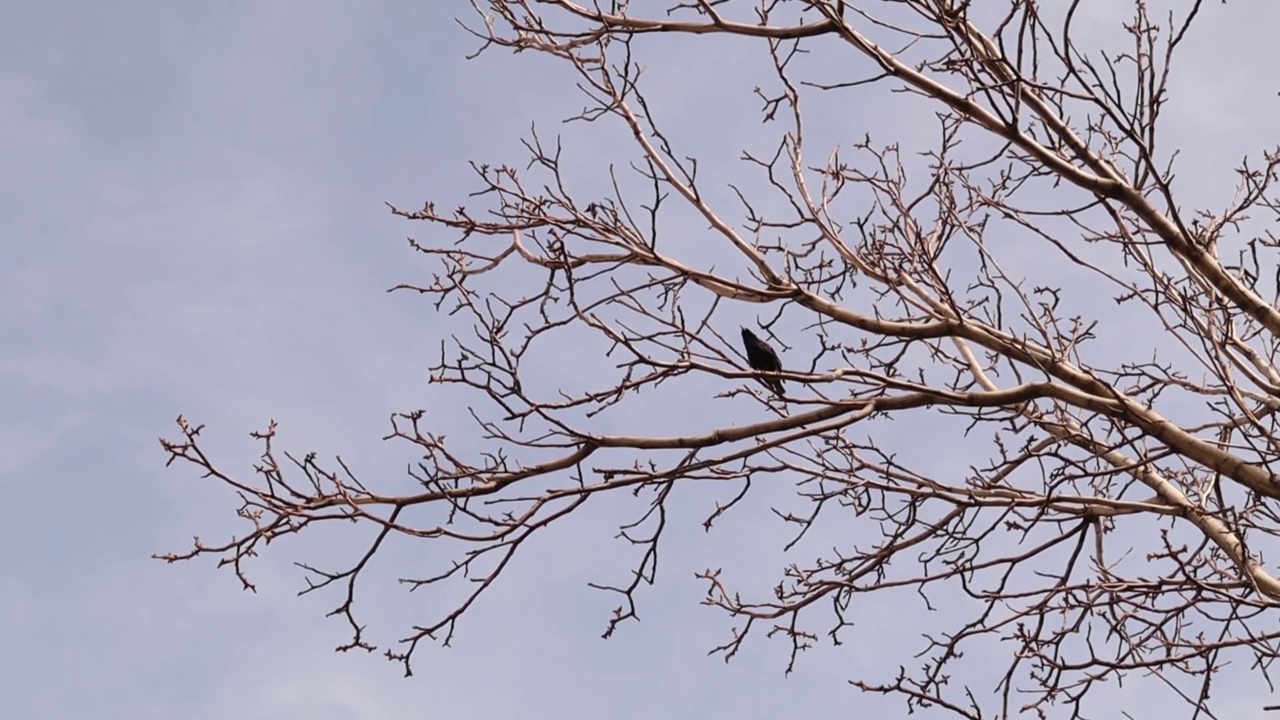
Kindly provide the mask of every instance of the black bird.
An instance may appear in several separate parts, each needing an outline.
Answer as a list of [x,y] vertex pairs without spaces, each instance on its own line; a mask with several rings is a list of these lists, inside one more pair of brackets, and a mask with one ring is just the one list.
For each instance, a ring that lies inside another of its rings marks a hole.
[[[752,333],[749,329],[742,327],[741,332],[749,366],[756,371],[776,372],[782,369],[778,356],[772,347]],[[759,379],[780,397],[784,394],[781,378],[769,377],[763,377]]]

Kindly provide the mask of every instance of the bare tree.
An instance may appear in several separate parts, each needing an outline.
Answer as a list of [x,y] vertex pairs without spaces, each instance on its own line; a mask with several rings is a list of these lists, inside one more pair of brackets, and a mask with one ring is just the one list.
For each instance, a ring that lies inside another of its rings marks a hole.
[[[1087,715],[1090,690],[1133,674],[1156,679],[1199,714],[1211,714],[1210,685],[1226,664],[1267,677],[1279,644],[1280,583],[1262,558],[1280,528],[1276,474],[1280,312],[1276,307],[1275,238],[1259,226],[1280,217],[1274,185],[1280,152],[1243,162],[1235,195],[1225,207],[1193,210],[1174,198],[1175,158],[1157,133],[1175,55],[1203,7],[1199,0],[1161,18],[1136,1],[1117,50],[1077,29],[1080,4],[1014,0],[993,4],[932,0],[687,1],[651,19],[633,15],[627,2],[489,0],[472,28],[485,49],[546,54],[572,69],[589,103],[574,121],[618,124],[634,142],[631,161],[604,191],[570,193],[559,146],[530,135],[528,168],[474,164],[483,209],[392,211],[433,226],[432,241],[410,241],[431,267],[431,283],[397,287],[429,296],[438,312],[465,319],[471,330],[444,338],[431,381],[466,387],[481,443],[459,452],[421,410],[393,415],[391,437],[420,451],[410,493],[363,484],[356,469],[278,453],[269,427],[256,477],[223,473],[199,446],[200,427],[179,418],[182,436],[163,448],[239,493],[248,534],[163,557],[170,561],[217,555],[251,588],[242,563],[273,539],[336,519],[379,528],[358,564],[338,571],[307,566],[315,589],[336,586],[355,646],[371,650],[353,605],[360,572],[389,537],[414,538],[463,548],[438,576],[405,580],[414,587],[458,584],[465,596],[451,611],[427,621],[387,654],[406,668],[423,638],[448,643],[458,622],[535,533],[605,494],[633,496],[638,515],[619,535],[638,549],[628,582],[598,585],[622,598],[605,636],[634,615],[654,574],[673,489],[691,484],[723,488],[724,498],[704,520],[708,530],[764,480],[788,485],[805,510],[775,510],[799,542],[818,522],[838,522],[848,541],[815,560],[793,557],[775,588],[740,588],[708,569],[705,602],[730,616],[731,631],[718,651],[729,658],[759,630],[790,639],[790,668],[803,648],[858,636],[857,607],[867,593],[909,592],[956,620],[947,633],[903,640],[921,659],[854,684],[968,718]],[[678,146],[646,99],[638,58],[653,38],[704,44],[710,36],[735,36],[769,54],[776,76],[758,79],[757,98],[774,146],[742,154],[741,182],[700,187],[695,152]],[[824,97],[868,98],[870,93],[904,93],[937,124],[932,149],[918,156],[852,127],[837,146],[807,147],[806,107]],[[635,407],[659,408],[673,390],[732,408],[738,420],[677,436],[639,427]],[[550,387],[529,368],[538,351],[575,342],[575,373],[609,379],[598,387]],[[774,375],[747,366],[736,326],[753,312],[766,317],[760,334],[782,352],[784,370]],[[970,647],[1006,658],[994,689],[948,684]],[[949,432],[975,462],[949,463],[931,455],[941,441],[917,433]],[[660,232],[662,218],[691,211],[708,228],[694,237]],[[431,507],[444,511],[425,524],[408,521]],[[781,378],[785,396],[765,391]]]

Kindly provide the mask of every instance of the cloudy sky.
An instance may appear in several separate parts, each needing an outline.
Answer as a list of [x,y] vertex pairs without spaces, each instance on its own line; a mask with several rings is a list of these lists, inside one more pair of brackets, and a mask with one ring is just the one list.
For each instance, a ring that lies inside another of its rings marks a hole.
[[[233,498],[185,468],[165,469],[157,437],[174,437],[179,413],[205,425],[208,447],[236,472],[247,472],[258,450],[246,435],[276,418],[287,449],[341,455],[369,477],[400,474],[407,456],[382,442],[390,412],[441,405],[425,371],[437,352],[440,326],[428,302],[384,289],[422,279],[422,266],[403,238],[435,231],[391,218],[383,202],[414,208],[427,198],[453,208],[472,187],[466,161],[523,164],[518,140],[534,121],[551,133],[582,105],[568,73],[542,58],[493,52],[466,62],[475,44],[452,19],[471,16],[468,2],[239,2],[168,5],[121,0],[113,3],[9,3],[0,26],[0,485],[0,672],[5,718],[236,718],[395,719],[422,715],[479,718],[897,717],[901,703],[862,696],[844,680],[876,664],[877,647],[822,648],[807,655],[789,678],[784,644],[759,639],[728,665],[706,652],[726,637],[728,621],[703,607],[695,570],[771,558],[759,577],[766,583],[780,567],[742,526],[723,537],[688,532],[641,609],[643,621],[601,641],[613,601],[585,588],[616,560],[607,520],[585,519],[552,537],[467,617],[453,648],[422,647],[411,680],[377,655],[331,652],[348,638],[340,621],[323,617],[334,598],[296,598],[304,582],[291,563],[340,551],[341,537],[302,538],[256,563],[257,595],[206,560],[166,567],[149,556],[237,532]],[[1209,2],[1181,61],[1166,143],[1184,144],[1183,171],[1191,201],[1225,201],[1240,157],[1277,144],[1274,28],[1280,27],[1280,5]],[[708,52],[690,37],[650,43],[649,76],[668,128],[710,156],[731,159],[761,131],[750,92],[767,60],[763,46],[733,43]],[[365,589],[364,618],[380,645],[398,638],[428,602],[385,581]],[[877,105],[827,117],[835,125],[925,133],[933,120],[890,117]],[[599,178],[606,136],[586,132],[565,141],[576,178]],[[890,605],[866,610],[883,623],[885,642],[910,631]],[[1266,697],[1242,697],[1235,717],[1250,717]],[[1138,718],[1159,708],[1124,705]]]

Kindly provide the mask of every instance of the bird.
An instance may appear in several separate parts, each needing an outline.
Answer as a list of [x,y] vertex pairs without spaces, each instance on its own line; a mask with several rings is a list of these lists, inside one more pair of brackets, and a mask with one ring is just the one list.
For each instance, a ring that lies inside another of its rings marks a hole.
[[[777,354],[772,347],[759,338],[745,327],[741,327],[741,333],[746,352],[748,364],[751,368],[758,371],[777,372],[782,370],[781,364]],[[783,386],[781,378],[769,377],[761,377],[761,381],[779,396],[783,396]]]

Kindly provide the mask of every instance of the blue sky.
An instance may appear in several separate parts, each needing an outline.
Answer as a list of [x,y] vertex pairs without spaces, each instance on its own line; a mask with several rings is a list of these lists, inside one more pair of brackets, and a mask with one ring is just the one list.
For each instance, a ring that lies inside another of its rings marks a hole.
[[[698,496],[662,566],[662,582],[642,595],[641,617],[607,642],[598,638],[615,603],[584,583],[616,578],[627,550],[609,539],[627,506],[608,505],[548,535],[466,619],[452,648],[422,647],[411,680],[377,655],[332,653],[348,637],[340,621],[323,617],[335,598],[294,597],[304,581],[291,562],[351,552],[354,535],[317,533],[267,554],[255,566],[256,596],[207,560],[166,567],[148,556],[185,548],[194,533],[214,540],[237,531],[233,498],[185,468],[166,469],[156,437],[174,437],[179,413],[207,426],[206,445],[219,461],[247,473],[258,451],[247,435],[275,417],[286,449],[341,455],[367,476],[395,482],[412,453],[382,442],[389,413],[424,407],[444,426],[463,418],[446,393],[426,385],[443,326],[426,301],[385,288],[421,279],[426,267],[403,238],[443,237],[391,217],[382,202],[413,208],[428,198],[452,208],[473,186],[467,160],[524,165],[518,140],[535,121],[547,138],[563,130],[572,178],[586,189],[604,177],[603,158],[623,162],[632,153],[619,129],[563,129],[557,121],[582,107],[567,71],[540,57],[493,52],[467,62],[475,44],[452,19],[471,16],[468,2],[284,2],[164,5],[138,2],[13,4],[0,27],[0,460],[0,639],[5,718],[391,718],[410,716],[675,718],[898,715],[901,703],[862,696],[844,681],[879,662],[879,646],[819,648],[785,678],[786,646],[758,638],[731,664],[705,654],[729,632],[726,618],[698,605],[703,590],[691,573],[722,565],[765,590],[781,568],[775,545],[755,534],[771,518],[763,501],[710,536],[696,528],[709,500]],[[1228,200],[1239,158],[1277,144],[1274,28],[1280,27],[1278,5],[1209,3],[1178,67],[1165,142],[1183,148],[1179,177],[1188,203]],[[650,99],[674,135],[711,158],[708,183],[733,178],[738,149],[766,142],[750,92],[767,66],[763,47],[743,42],[706,47],[684,37],[649,44]],[[391,564],[362,592],[362,616],[384,646],[431,609],[431,599],[402,592]],[[844,127],[899,132],[907,142],[930,139],[932,121],[888,100],[875,106],[833,105],[817,125],[834,139]],[[865,609],[885,646],[911,636],[912,621],[886,600]],[[678,417],[692,428],[715,416],[690,399]],[[391,556],[409,565],[439,549],[410,543]],[[1261,692],[1240,698],[1236,717],[1250,717],[1266,700]],[[938,447],[936,462],[964,462],[965,448]],[[1138,718],[1161,709],[1120,702]]]

